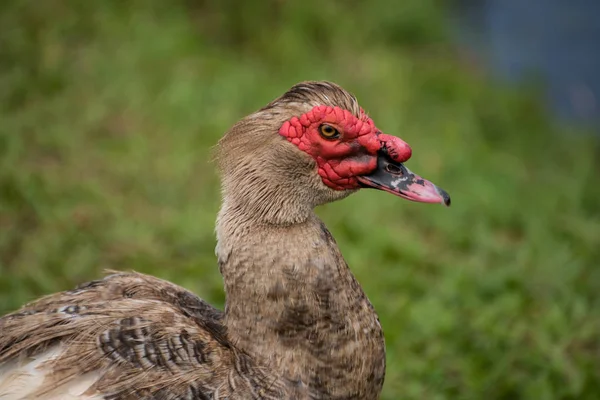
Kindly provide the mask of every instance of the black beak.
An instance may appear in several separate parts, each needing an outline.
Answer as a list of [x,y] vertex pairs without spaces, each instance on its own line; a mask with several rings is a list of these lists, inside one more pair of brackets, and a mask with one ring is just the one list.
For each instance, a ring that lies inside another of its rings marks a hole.
[[369,175],[358,177],[359,181],[363,187],[368,187],[382,190],[415,202],[436,203],[441,203],[450,206],[451,202],[449,194],[429,181],[424,179],[413,173],[402,164],[391,160],[385,150],[379,152],[378,158],[377,169]]

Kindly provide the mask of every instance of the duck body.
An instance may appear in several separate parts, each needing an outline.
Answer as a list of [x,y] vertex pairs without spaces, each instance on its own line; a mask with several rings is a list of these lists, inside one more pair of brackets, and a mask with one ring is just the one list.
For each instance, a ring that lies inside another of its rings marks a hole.
[[378,399],[385,377],[385,344],[382,329],[375,310],[345,262],[331,234],[313,211],[316,206],[346,197],[362,187],[375,187],[414,201],[450,203],[446,192],[410,172],[401,163],[410,157],[410,147],[397,138],[381,133],[358,105],[354,97],[335,84],[324,82],[306,82],[295,86],[278,99],[234,125],[219,143],[219,167],[222,177],[223,202],[216,224],[217,245],[216,254],[226,293],[225,312],[216,309],[192,293],[172,283],[138,273],[116,273],[71,290],[43,297],[0,319],[0,400],[64,400],[304,399]]
[[[78,399],[241,399],[336,399],[376,399],[381,391],[385,370],[385,354],[383,334],[375,311],[340,255],[334,240],[324,225],[315,218],[274,235],[242,235],[243,243],[219,244],[219,261],[230,292],[237,287],[252,288],[237,300],[227,301],[225,314],[181,287],[151,276],[135,273],[117,273],[82,285],[76,289],[45,297],[0,320],[0,362],[11,360],[21,366],[1,376],[0,399],[62,399],[66,390]],[[268,270],[249,273],[239,264],[251,261],[244,254],[244,248],[252,250],[252,261],[258,270],[269,264],[256,262],[261,259],[279,265],[277,276],[262,280],[255,278]],[[288,238],[296,240],[298,254],[273,250],[284,247]],[[22,397],[10,393],[11,387],[24,393]],[[59,388],[56,394],[46,389]],[[110,394],[103,397],[95,392]],[[244,225],[237,225],[241,233]]]

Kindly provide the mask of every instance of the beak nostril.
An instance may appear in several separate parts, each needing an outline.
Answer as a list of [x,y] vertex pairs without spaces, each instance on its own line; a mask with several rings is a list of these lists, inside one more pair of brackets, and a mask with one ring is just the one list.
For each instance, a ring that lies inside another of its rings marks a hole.
[[389,173],[402,176],[403,174],[403,172],[401,168],[393,164],[388,164],[385,166],[385,170]]

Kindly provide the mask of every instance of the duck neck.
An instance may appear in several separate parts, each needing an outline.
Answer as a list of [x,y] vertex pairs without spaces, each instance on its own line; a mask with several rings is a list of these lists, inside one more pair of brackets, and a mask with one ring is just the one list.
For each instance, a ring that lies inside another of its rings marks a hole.
[[[234,203],[225,201],[217,222],[217,253],[226,293],[225,323],[231,338],[240,348],[282,372],[291,380],[302,383],[317,394],[332,398],[369,398],[380,391],[383,380],[385,360],[383,336],[376,313],[343,259],[331,234],[312,211],[300,222],[289,224],[269,224],[250,219]],[[330,367],[344,372],[331,377]]]

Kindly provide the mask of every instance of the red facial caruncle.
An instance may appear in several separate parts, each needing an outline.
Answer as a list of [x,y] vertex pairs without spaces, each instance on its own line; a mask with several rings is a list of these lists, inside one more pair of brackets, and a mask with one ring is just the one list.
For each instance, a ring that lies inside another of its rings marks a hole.
[[[361,187],[358,177],[369,174],[376,170],[378,152],[384,149],[393,161],[400,163],[407,161],[411,156],[411,149],[409,145],[397,137],[384,134],[376,128],[375,123],[361,110],[360,119],[346,110],[336,107],[321,105],[315,107],[299,117],[294,117],[284,123],[278,132],[301,150],[312,156],[318,165],[318,172],[325,185],[337,190],[356,189]],[[334,134],[330,138],[323,134],[323,129]]]

